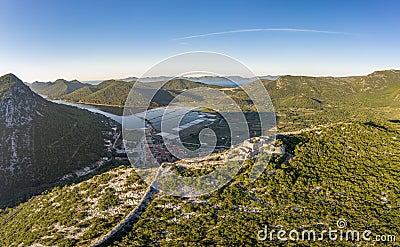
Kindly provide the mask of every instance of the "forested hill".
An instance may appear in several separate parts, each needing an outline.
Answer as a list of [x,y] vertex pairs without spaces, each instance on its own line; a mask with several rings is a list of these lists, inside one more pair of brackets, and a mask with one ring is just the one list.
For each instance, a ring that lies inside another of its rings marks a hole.
[[138,98],[146,98],[143,90],[161,88],[154,99],[154,104],[159,105],[166,105],[173,99],[175,94],[185,90],[201,87],[221,88],[218,86],[205,84],[184,79],[174,79],[167,82],[161,87],[163,82],[144,82],[146,83],[132,81],[110,80],[105,81],[97,85],[88,85],[79,88],[71,93],[60,96],[59,98],[67,101],[76,102],[119,106],[123,106],[134,84],[138,83],[135,87],[139,88],[138,92]]
[[[296,76],[282,76],[273,81],[267,80],[263,81],[271,97],[277,106],[298,107],[298,106],[309,107],[329,106],[352,105],[379,106],[400,106],[400,70],[387,70],[385,71],[377,71],[365,76],[341,77],[318,77]],[[251,88],[251,83],[245,86]]]
[[[383,107],[388,106],[395,107],[400,106],[400,71],[396,70],[387,70],[385,71],[377,71],[365,76],[335,77],[282,76],[274,80],[262,79],[274,104],[277,108],[284,107],[297,107],[317,109],[323,107],[323,108],[349,106]],[[38,93],[46,95],[51,98],[63,99],[68,101],[123,106],[126,99],[135,81],[108,80],[96,85],[85,84],[74,81],[69,82],[62,80],[58,80],[53,83],[43,83],[37,82],[32,84],[31,88]],[[174,79],[169,81],[161,88],[162,96],[156,100],[159,105],[169,102],[169,99],[181,91],[199,87],[205,87],[222,88],[219,86],[211,85],[184,79]],[[138,82],[141,88],[159,88],[162,82],[157,81],[155,82]],[[232,96],[245,104],[246,97],[241,94],[241,89],[231,91]],[[250,82],[242,87],[251,90],[253,84]],[[250,108],[250,106],[245,106],[245,108]]]
[[[400,119],[400,113],[400,70],[386,70],[384,71],[377,71],[365,76],[335,77],[282,76],[275,80],[262,80],[274,105],[278,118],[279,128],[284,131],[296,130],[314,125],[341,121],[358,120],[368,121],[377,116],[383,117],[387,119]],[[234,97],[238,97],[242,100],[248,99],[242,90],[238,89],[233,92],[228,92]],[[242,86],[248,91],[254,90],[253,82]]]
[[103,138],[102,133],[104,117],[71,107],[56,104],[48,101],[33,92],[14,75],[8,74],[0,78],[0,207],[35,193],[48,185],[60,179],[63,175],[76,169],[80,169],[98,160],[103,150]]
[[88,84],[82,83],[76,80],[71,81],[67,81],[63,79],[59,79],[53,82],[35,82],[30,85],[31,89],[35,92],[39,94],[45,95],[50,98],[56,99],[62,97],[62,96],[70,93],[81,88],[90,85]]
[[[197,82],[185,79],[173,79],[164,84],[161,88],[165,90],[185,90],[202,87],[215,88],[223,88],[220,86],[210,84],[206,84],[201,82]],[[154,85],[155,86],[160,86],[155,83]]]

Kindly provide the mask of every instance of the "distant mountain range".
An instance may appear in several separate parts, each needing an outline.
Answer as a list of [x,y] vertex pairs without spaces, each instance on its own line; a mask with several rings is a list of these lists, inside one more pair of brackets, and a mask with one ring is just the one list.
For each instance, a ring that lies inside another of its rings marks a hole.
[[[400,104],[400,74],[398,70],[387,70],[385,71],[377,71],[365,76],[333,77],[285,76],[276,77],[266,76],[261,79],[276,107],[301,107],[310,108],[330,107],[340,105],[389,106]],[[75,102],[110,105],[123,106],[136,78],[131,77],[120,80],[108,80],[97,85],[93,85],[72,81],[58,80],[53,83],[44,83],[36,82],[30,85],[35,92],[54,98]],[[230,87],[234,88],[226,78],[214,77],[195,77],[188,79],[173,79],[167,82],[154,100],[156,105],[165,105],[180,91],[200,87]],[[171,78],[165,77],[142,78],[139,86],[145,88],[159,88],[162,82]],[[253,79],[232,76],[227,78],[242,83],[244,89],[252,90]],[[249,100],[239,87],[229,93],[244,104]]]
[[[103,139],[102,132],[104,117],[71,107],[56,104],[48,101],[33,92],[22,81],[12,74],[0,77],[0,207],[35,193],[48,185],[57,181],[68,172],[87,166],[100,158],[103,151]],[[57,80],[47,92],[55,93],[64,91],[69,92],[80,87],[78,81],[68,82]],[[37,88],[44,85],[36,84]],[[56,92],[55,88],[61,90]]]
[[48,96],[48,97],[57,98],[75,91],[83,87],[88,86],[90,85],[88,84],[82,83],[76,80],[71,81],[67,81],[63,79],[59,79],[53,82],[39,82],[37,81],[31,84],[30,86],[32,90],[41,94]]
[[[102,82],[97,85],[92,85],[81,83],[77,81],[70,82],[57,80],[59,82],[47,83],[36,82],[30,85],[31,87],[36,93],[44,95],[51,99],[60,99],[72,102],[78,102],[92,104],[96,104],[116,106],[123,106],[135,82],[134,81],[110,80]],[[201,87],[207,87],[220,88],[219,86],[213,85],[209,85],[199,82],[195,82],[185,79],[174,79],[169,81],[161,87],[162,81],[148,82],[136,85],[136,87],[140,87],[141,89],[137,96],[137,100],[142,100],[138,103],[150,101],[150,95],[146,95],[146,89],[162,88],[157,93],[154,99],[152,100],[154,104],[159,106],[168,104],[179,91]]]
[[[189,77],[182,77],[178,78],[165,76],[158,76],[156,77],[146,77],[144,78],[130,77],[119,79],[117,79],[121,81],[132,82],[139,81],[144,83],[151,82],[157,82],[166,81],[174,79],[184,79],[196,82],[198,82],[225,87],[235,87],[243,85],[253,81],[257,78],[247,78],[239,76],[228,76],[224,77],[220,76],[211,76]],[[258,76],[257,79],[263,79],[274,80],[280,77],[276,76],[266,75],[268,76]],[[83,83],[91,84],[96,85],[102,82],[102,80],[94,80],[92,81],[84,81]]]
[[[238,76],[228,76],[224,77],[218,76],[212,76],[190,77],[185,77],[177,78],[162,76],[158,77],[154,77],[140,78],[140,79],[133,77],[122,79],[124,81],[135,81],[139,80],[141,82],[147,83],[149,82],[166,81],[174,79],[184,79],[189,80],[194,82],[198,82],[211,85],[215,85],[223,87],[230,87],[234,88],[245,84],[251,82],[255,80],[255,78],[246,78]],[[258,77],[261,79],[275,79],[278,77],[268,76],[266,77]]]

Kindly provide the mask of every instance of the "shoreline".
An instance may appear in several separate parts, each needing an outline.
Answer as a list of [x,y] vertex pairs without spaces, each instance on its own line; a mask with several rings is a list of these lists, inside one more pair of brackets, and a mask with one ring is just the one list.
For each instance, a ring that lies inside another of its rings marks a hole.
[[[73,104],[79,104],[93,106],[98,106],[114,108],[124,109],[125,107],[125,105],[119,105],[105,104],[97,103],[83,102],[79,102],[69,101],[64,99],[54,98],[46,98],[48,97],[44,98],[50,101],[54,101],[57,100],[62,101]],[[151,106],[152,107],[148,107],[147,111],[148,110],[154,109],[161,108],[164,106],[159,106],[157,107]],[[138,112],[141,112],[146,110],[146,108],[140,109],[138,107]]]
[[55,100],[59,100],[64,101],[69,103],[80,104],[88,105],[99,106],[111,107],[120,108],[124,108],[124,106],[118,105],[105,104],[97,103],[83,102],[79,102],[71,101],[63,99],[57,98],[45,98],[52,101]]

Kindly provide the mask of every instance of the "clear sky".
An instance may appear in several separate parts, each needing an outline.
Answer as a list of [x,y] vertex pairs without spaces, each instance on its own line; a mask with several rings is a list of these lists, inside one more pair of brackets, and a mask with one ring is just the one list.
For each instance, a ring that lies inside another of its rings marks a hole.
[[[52,81],[58,78],[88,80],[119,78],[130,76],[140,76],[146,69],[164,58],[183,52],[194,51],[211,51],[223,53],[238,59],[247,65],[258,75],[302,74],[307,75],[352,75],[367,74],[375,70],[386,69],[400,69],[400,1],[321,1],[232,1],[183,0],[147,1],[55,0],[38,0],[30,1],[10,0],[0,2],[0,74],[12,72],[25,81]],[[305,29],[324,32],[305,31]],[[300,28],[303,32],[294,32]]]

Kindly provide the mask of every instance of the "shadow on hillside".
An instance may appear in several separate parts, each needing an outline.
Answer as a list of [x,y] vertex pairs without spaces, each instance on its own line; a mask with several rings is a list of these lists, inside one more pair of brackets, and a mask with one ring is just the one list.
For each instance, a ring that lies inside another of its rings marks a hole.
[[102,166],[95,169],[90,173],[86,175],[79,177],[75,177],[69,180],[64,181],[60,181],[44,185],[37,186],[33,187],[26,187],[18,194],[22,194],[18,198],[9,200],[5,199],[0,201],[0,209],[2,209],[19,206],[19,204],[27,202],[37,196],[47,191],[51,191],[53,188],[67,186],[73,184],[82,182],[90,179],[97,175],[104,173],[112,169],[117,167],[126,165],[130,165],[129,162],[124,162],[112,160]]

